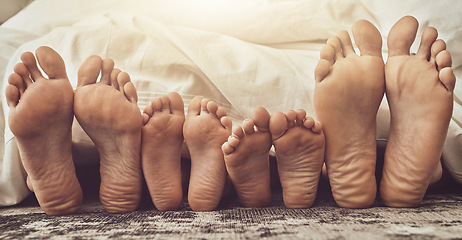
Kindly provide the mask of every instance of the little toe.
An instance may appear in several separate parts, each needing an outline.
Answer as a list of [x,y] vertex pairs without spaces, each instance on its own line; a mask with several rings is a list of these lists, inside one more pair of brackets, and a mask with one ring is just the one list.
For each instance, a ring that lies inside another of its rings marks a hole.
[[271,133],[273,140],[280,138],[287,130],[288,128],[288,121],[285,114],[281,112],[274,112],[271,116],[269,124],[270,133]]
[[332,65],[330,62],[324,59],[320,59],[315,69],[315,81],[318,82],[322,81],[328,74]]
[[20,94],[18,87],[15,85],[10,84],[6,87],[5,92],[5,96],[7,101],[7,105],[11,108],[12,108],[16,107],[19,102]]
[[339,38],[342,48],[343,54],[345,57],[349,55],[356,54],[352,45],[352,43],[349,35],[347,31],[343,30],[337,34],[338,39]]
[[170,101],[171,114],[178,115],[184,116],[184,103],[182,98],[179,94],[175,92],[172,92],[167,95]]
[[111,77],[112,71],[114,68],[114,62],[113,60],[109,58],[105,58],[102,62],[101,73],[101,77],[100,82],[105,84],[110,85],[111,83]]
[[427,27],[424,31],[422,35],[420,45],[418,51],[416,55],[427,60],[429,60],[431,55],[431,48],[433,44],[436,40],[438,36],[437,30],[435,28],[431,27]]
[[28,72],[33,80],[36,81],[42,78],[44,78],[43,77],[39,69],[38,68],[35,57],[34,56],[31,52],[26,52],[21,55],[21,60],[27,68]]
[[315,126],[315,122],[313,118],[309,116],[306,116],[304,121],[303,122],[303,126],[308,129],[310,129],[314,127]]
[[22,77],[17,73],[14,73],[10,75],[8,79],[8,83],[15,86],[18,89],[20,96],[23,94],[26,88],[26,86]]
[[374,25],[370,22],[366,20],[360,20],[355,22],[352,27],[352,31],[355,42],[358,47],[360,51],[361,56],[367,55],[372,56],[382,57],[382,38],[380,33]]
[[449,67],[447,67],[440,70],[439,75],[440,80],[446,88],[447,90],[452,92],[454,90],[455,86],[456,78],[454,74],[453,69]]
[[188,107],[188,114],[196,115],[196,116],[200,114],[201,110],[201,105],[202,99],[205,97],[199,96],[195,96],[191,101]]
[[101,70],[102,59],[99,56],[93,55],[89,57],[81,64],[81,65],[78,71],[78,85],[76,86],[81,87],[87,85],[96,83],[96,82]]
[[60,55],[54,50],[51,48],[44,46],[40,47],[36,50],[37,61],[38,60],[40,66],[50,79],[55,79],[66,78],[67,80],[67,75],[65,66],[64,61]]
[[331,46],[334,50],[334,53],[335,59],[339,59],[344,57],[342,50],[342,45],[339,38],[336,36],[332,36],[327,40],[327,44]]
[[270,115],[266,109],[262,107],[258,107],[253,111],[252,115],[252,119],[255,125],[259,131],[269,131],[269,125]]
[[253,134],[255,131],[254,127],[255,127],[254,121],[251,119],[248,119],[244,120],[242,126],[246,135]]
[[388,56],[391,57],[401,55],[409,55],[410,49],[415,39],[418,27],[418,21],[414,17],[410,16],[406,16],[397,21],[399,22],[394,24],[390,31],[387,39],[388,51]]

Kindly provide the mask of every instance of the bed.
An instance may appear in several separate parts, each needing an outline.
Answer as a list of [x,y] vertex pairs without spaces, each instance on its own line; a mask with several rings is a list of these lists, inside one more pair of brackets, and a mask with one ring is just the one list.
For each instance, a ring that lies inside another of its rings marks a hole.
[[[350,30],[352,24],[359,19],[368,19],[382,32],[384,60],[387,55],[386,38],[391,26],[404,15],[412,15],[420,21],[418,38],[426,26],[437,27],[440,37],[447,42],[447,48],[452,54],[454,71],[459,80],[462,75],[462,1],[383,1],[333,0],[329,1],[263,0],[250,1],[242,0],[153,1],[139,0],[130,1],[94,0],[36,0],[0,26],[0,78],[2,82],[1,100],[3,113],[0,126],[3,132],[0,146],[0,206],[16,205],[30,194],[25,183],[26,174],[22,168],[14,137],[8,129],[8,111],[3,94],[7,79],[22,52],[35,50],[38,46],[47,45],[59,52],[65,60],[67,72],[73,86],[76,86],[78,67],[84,59],[93,54],[113,58],[117,67],[129,73],[138,91],[140,109],[144,108],[153,98],[172,91],[179,92],[185,101],[185,109],[194,95],[202,95],[212,99],[224,107],[235,124],[250,116],[254,106],[264,106],[270,112],[302,108],[314,117],[312,94],[314,87],[314,69],[319,57],[319,51],[328,38],[343,29]],[[454,111],[443,153],[443,160],[453,177],[462,184],[462,83],[458,80],[455,90]],[[388,134],[389,114],[388,106],[384,98],[378,114],[378,139],[386,139]],[[415,52],[418,47],[418,42],[411,49]]]

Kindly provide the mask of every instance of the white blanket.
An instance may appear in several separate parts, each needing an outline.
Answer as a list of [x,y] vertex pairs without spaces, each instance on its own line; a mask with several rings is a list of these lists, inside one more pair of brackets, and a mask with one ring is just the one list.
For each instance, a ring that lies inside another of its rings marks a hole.
[[[255,106],[263,106],[270,112],[302,108],[314,117],[312,98],[314,86],[314,69],[319,57],[319,50],[328,38],[344,28],[348,30],[357,19],[367,19],[377,26],[384,39],[383,51],[386,58],[386,37],[391,26],[404,15],[414,15],[420,22],[419,37],[425,27],[431,25],[439,30],[440,38],[446,40],[453,57],[453,65],[459,80],[462,75],[462,2],[448,0],[424,3],[420,1],[386,1],[368,2],[348,0],[326,1],[251,1],[245,0],[157,1],[71,0],[64,2],[57,0],[37,0],[0,27],[0,39],[1,59],[0,74],[3,78],[3,90],[7,83],[6,79],[24,51],[33,51],[41,45],[47,45],[58,51],[65,60],[68,75],[75,88],[78,67],[85,58],[92,54],[113,58],[117,67],[129,73],[138,91],[140,109],[144,108],[154,97],[173,91],[180,92],[187,106],[194,95],[202,95],[212,99],[225,108],[236,125],[249,116]],[[2,101],[5,118],[4,154],[0,162],[0,206],[14,204],[20,201],[29,193],[25,184],[25,174],[22,168],[14,137],[8,127],[8,108],[2,93]],[[443,154],[446,164],[454,176],[462,176],[462,106],[462,83],[457,82],[454,112]],[[378,138],[387,138],[389,121],[388,108],[385,99],[378,114]],[[416,51],[418,40],[411,50]]]

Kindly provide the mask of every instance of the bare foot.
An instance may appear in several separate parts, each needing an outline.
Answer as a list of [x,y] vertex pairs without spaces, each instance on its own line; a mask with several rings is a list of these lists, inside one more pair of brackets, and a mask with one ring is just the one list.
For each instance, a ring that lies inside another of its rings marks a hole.
[[158,210],[164,211],[177,209],[181,205],[183,198],[182,187],[181,164],[181,151],[183,143],[183,125],[185,120],[183,100],[178,93],[171,93],[166,96],[163,96],[152,101],[151,105],[147,106],[144,111],[142,133],[141,151],[142,167],[145,179],[154,204]]
[[71,149],[72,137],[71,130],[73,119],[73,90],[66,73],[64,62],[57,52],[47,47],[41,47],[36,50],[37,59],[44,72],[48,75],[48,79],[43,77],[37,65],[34,55],[28,51],[21,56],[22,62],[17,64],[14,69],[15,73],[11,74],[8,80],[9,84],[6,89],[6,99],[10,108],[9,117],[9,126],[17,141],[22,161],[28,176],[28,185],[35,194],[40,205],[47,215],[61,215],[74,213],[79,209],[82,199],[82,191],[76,176]]
[[452,61],[449,52],[445,50],[446,46],[443,40],[436,40],[438,35],[436,29],[429,27],[423,33],[419,49],[416,55],[410,56],[409,52],[418,28],[418,22],[414,17],[406,16],[397,22],[390,31],[388,38],[389,57],[385,68],[386,82],[386,92],[391,114],[390,134],[385,154],[385,160],[380,190],[382,200],[386,205],[396,207],[410,207],[417,206],[422,199],[431,180],[436,177],[435,182],[441,175],[441,168],[440,159],[453,107],[453,91],[455,84],[455,77],[451,68]]
[[195,97],[189,105],[188,112],[183,129],[184,138],[190,153],[191,159],[191,172],[188,195],[188,199],[191,209],[198,211],[207,211],[216,209],[221,199],[227,177],[223,153],[221,149],[222,145],[231,134],[232,122],[226,117],[226,112],[214,102],[202,97]]
[[384,93],[384,68],[381,53],[382,42],[380,32],[369,22],[361,19],[353,25],[352,30],[355,41],[361,52],[361,56],[356,55],[347,31],[340,32],[337,36],[331,37],[321,51],[321,58],[315,70],[316,85],[314,95],[314,103],[317,116],[322,125],[326,140],[325,162],[334,198],[341,207],[354,208],[367,208],[375,201],[376,191],[375,169],[376,159],[376,115]]
[[283,200],[287,208],[306,208],[311,207],[315,200],[316,196],[319,179],[324,161],[325,139],[320,124],[315,122],[313,118],[306,116],[306,112],[301,109],[296,111],[291,111],[286,114],[279,112],[273,113],[270,122],[270,128],[276,153],[278,165],[278,171],[283,191]]
[[[78,84],[75,94],[75,100],[74,109],[77,120],[95,144],[100,156],[100,172],[101,176],[100,199],[104,208],[109,212],[126,212],[135,210],[140,202],[142,177],[140,159],[141,130],[142,118],[137,103],[137,95],[135,87],[131,82],[128,74],[114,68],[114,62],[110,59],[101,60],[99,56],[90,56],[81,66],[78,73]],[[100,70],[102,75],[100,81],[96,83]]]
[[260,107],[255,109],[251,120],[247,120],[243,122],[243,126],[234,128],[233,133],[222,147],[225,159],[226,167],[230,178],[236,190],[240,200],[245,207],[260,207],[265,206],[271,203],[270,169],[269,168],[269,151],[272,145],[271,136],[269,129],[269,124],[270,116],[266,109]]

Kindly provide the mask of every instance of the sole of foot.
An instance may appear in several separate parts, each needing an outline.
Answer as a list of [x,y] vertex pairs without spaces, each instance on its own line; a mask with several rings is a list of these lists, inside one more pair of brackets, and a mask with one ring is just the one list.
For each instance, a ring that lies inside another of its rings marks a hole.
[[272,145],[271,135],[269,131],[269,125],[270,115],[265,108],[259,107],[254,110],[252,118],[243,122],[242,127],[238,126],[233,129],[232,134],[228,139],[226,143],[223,144],[222,148],[226,165],[227,171],[242,204],[247,207],[261,207],[271,204],[271,191],[269,161],[269,151]]
[[151,101],[151,105],[146,107],[143,113],[143,119],[141,151],[142,167],[145,179],[153,202],[157,209],[162,211],[173,210],[177,209],[181,205],[183,198],[182,188],[181,161],[181,151],[184,140],[183,137],[183,125],[185,120],[183,100],[178,93],[171,93]]
[[[78,73],[78,85],[74,97],[74,111],[78,122],[95,144],[100,156],[100,172],[101,176],[100,199],[103,206],[108,212],[127,212],[135,210],[140,203],[142,178],[140,158],[141,138],[142,117],[137,104],[137,95],[136,90],[128,74],[114,68],[114,62],[110,59],[102,59],[97,56],[90,56],[81,66]],[[101,77],[98,83],[97,79],[101,71]]]
[[48,47],[41,47],[36,50],[36,56],[41,69],[47,74],[48,78],[43,77],[37,65],[35,55],[29,52],[24,53],[21,57],[22,62],[17,64],[14,69],[14,73],[8,78],[9,83],[5,92],[8,105],[10,109],[9,116],[9,126],[17,141],[22,161],[28,176],[28,186],[34,192],[41,207],[47,215],[62,215],[74,213],[79,209],[82,199],[82,191],[75,173],[71,147],[72,143],[73,101],[73,90],[66,73],[64,62],[58,53]]
[[383,174],[380,188],[381,198],[385,205],[395,207],[413,207],[418,205],[424,196],[427,188],[430,183],[439,179],[442,172],[440,160],[443,146],[446,136],[453,107],[453,91],[455,84],[455,77],[451,67],[452,61],[449,52],[445,50],[446,44],[441,40],[437,40],[437,30],[431,27],[426,28],[422,36],[418,53],[410,56],[410,49],[415,39],[418,27],[418,22],[414,17],[406,16],[399,20],[391,29],[388,38],[389,56],[385,67],[386,85],[386,92],[391,114],[390,133],[385,155]]
[[314,104],[317,117],[323,126],[326,142],[325,161],[334,199],[339,206],[349,208],[366,208],[374,203],[377,190],[375,176],[376,154],[376,115],[384,93],[384,66],[381,53],[382,41],[379,31],[368,21],[360,20],[353,25],[352,30],[355,42],[360,51],[360,57],[355,53],[348,32],[344,31],[329,39],[321,51],[321,58],[315,70],[315,78],[316,82],[314,96]]
[[221,199],[224,189],[227,176],[225,167],[224,156],[221,147],[231,134],[232,128],[232,124],[231,120],[227,118],[225,110],[212,101],[203,97],[197,96],[190,103],[183,130],[183,135],[191,157],[191,170],[188,194],[188,201],[191,208],[196,211],[208,211],[216,209]]
[[318,187],[319,179],[324,161],[325,143],[325,138],[320,124],[315,122],[313,118],[306,116],[306,112],[303,110],[292,111],[286,114],[279,112],[273,113],[270,122],[270,129],[276,153],[279,176],[283,192],[283,196],[284,204],[289,208],[307,208],[312,206],[315,201]]

